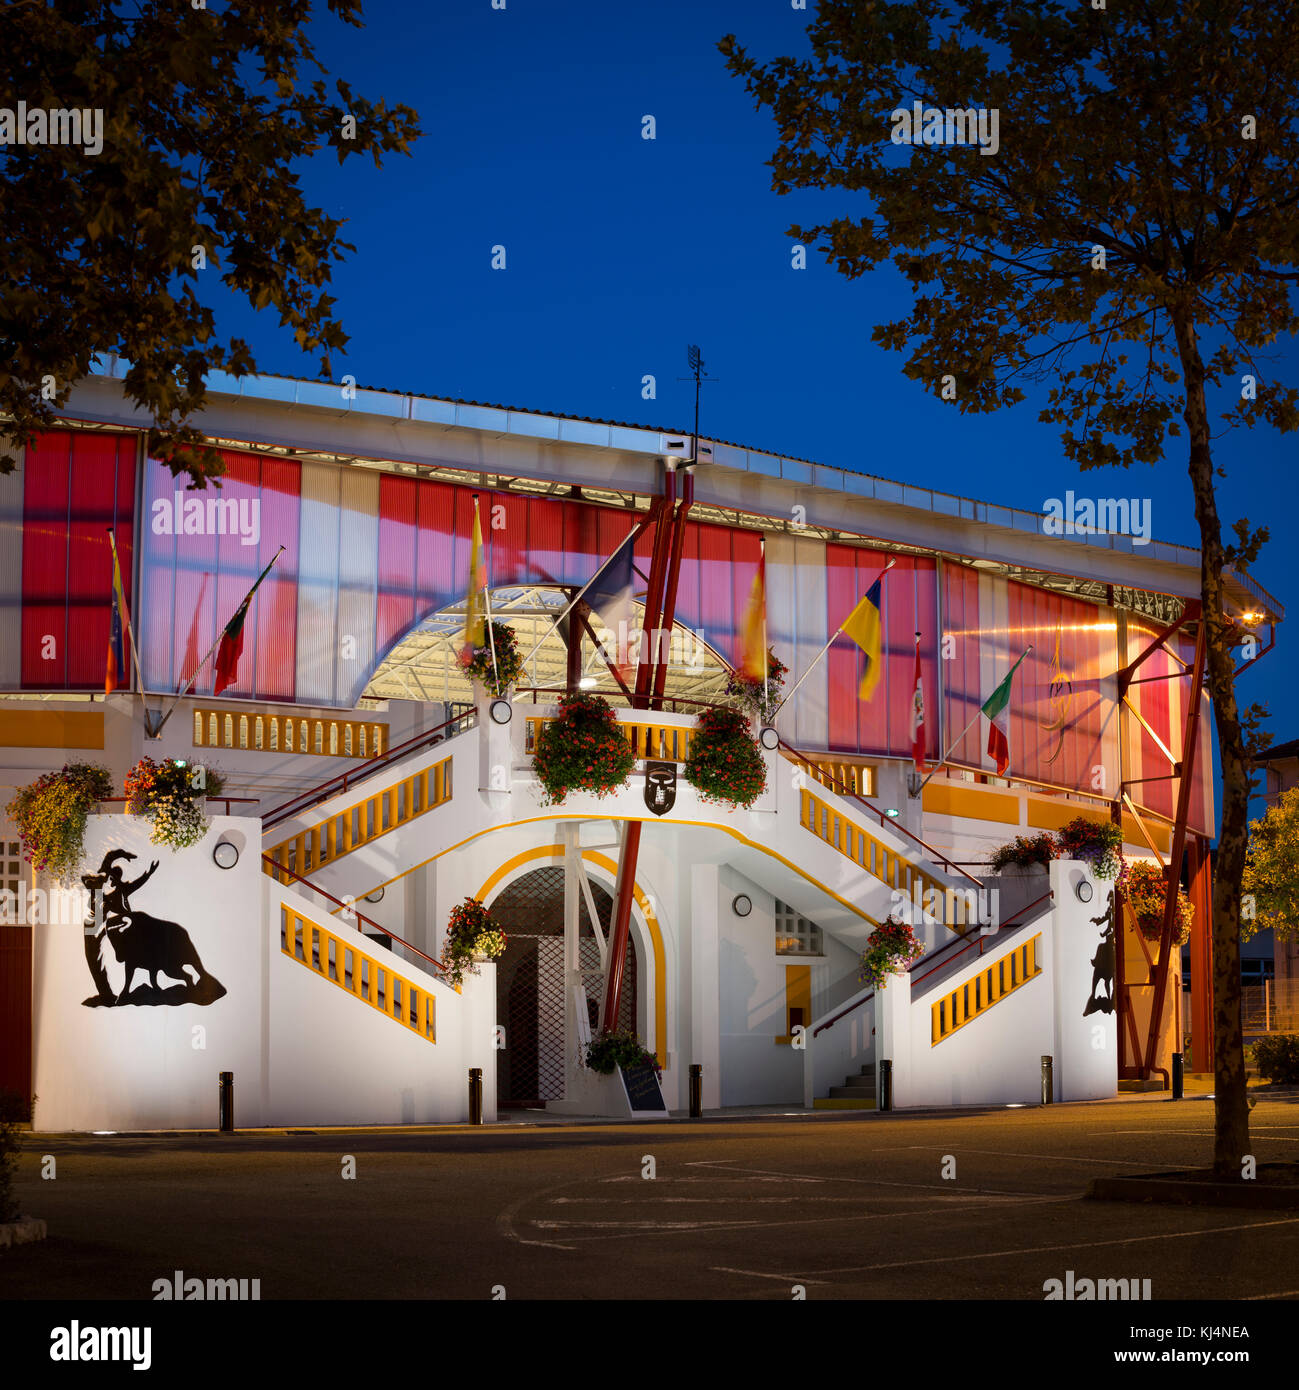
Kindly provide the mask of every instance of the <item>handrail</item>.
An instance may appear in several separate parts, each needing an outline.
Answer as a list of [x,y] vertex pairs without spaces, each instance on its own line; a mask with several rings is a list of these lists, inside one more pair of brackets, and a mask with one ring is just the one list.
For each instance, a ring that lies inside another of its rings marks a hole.
[[[208,796],[206,800],[223,802],[226,806],[226,814],[229,815],[229,805],[234,804],[258,804],[259,798],[251,797]],[[97,797],[97,803],[129,803],[132,799],[125,796]]]
[[[699,708],[734,708],[733,703],[696,700],[688,697],[665,695],[657,698],[661,706],[667,703],[689,705]],[[525,693],[535,697],[539,695],[550,695],[563,696],[570,693],[566,687],[523,686],[515,688],[515,699],[519,700]],[[668,712],[665,708],[651,709],[638,709],[633,706],[633,712],[640,714],[652,714]],[[606,694],[611,701],[620,699],[625,700],[631,698],[620,692],[598,692]],[[540,703],[534,698],[532,703]],[[647,695],[646,700],[653,698]]]
[[[950,949],[957,946],[961,947],[954,959],[958,958],[966,950],[971,949],[975,943],[968,940],[968,933],[951,941],[947,942],[913,964],[909,973],[913,987],[936,970],[951,963],[951,961],[937,962],[935,958]],[[1020,910],[1020,915],[1026,914],[1041,903],[1053,898],[1054,894],[1053,890],[1049,890],[1044,894]],[[998,931],[1016,929],[1029,923],[1019,920],[999,926]],[[915,969],[927,962],[932,962],[931,967],[918,977],[914,973]],[[983,943],[991,938],[980,932],[978,938],[980,957],[983,953]]]
[[778,736],[778,746],[798,760],[817,771],[824,780],[821,784],[830,786],[844,796],[856,801],[879,820],[881,827],[900,834],[913,841],[937,862],[968,879],[972,883],[979,887],[983,886],[980,880],[925,842],[896,820],[888,817],[876,807],[822,769],[810,759]]
[[448,968],[440,961],[430,956],[398,936],[388,928],[376,922],[355,910],[354,904],[347,903],[273,859],[270,855],[263,853],[261,858],[271,865],[274,875],[284,874],[354,915],[359,922],[369,926],[377,933],[387,937],[428,962],[445,974]]
[[815,1028],[812,1033],[813,1039],[822,1031],[831,1027],[838,1021],[875,997],[875,990],[872,991],[844,1009],[832,1018]]
[[350,783],[365,779],[381,768],[427,744],[443,741],[441,731],[456,723],[471,728],[477,715],[471,709],[449,718],[434,728],[413,736],[402,743],[390,748],[388,752],[346,771],[311,789],[297,795],[269,812],[262,818],[264,831],[307,810],[339,792],[345,791]]

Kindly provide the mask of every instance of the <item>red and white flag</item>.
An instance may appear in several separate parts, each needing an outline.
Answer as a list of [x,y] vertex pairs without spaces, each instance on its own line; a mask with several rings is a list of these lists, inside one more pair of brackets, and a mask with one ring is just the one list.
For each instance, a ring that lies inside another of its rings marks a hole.
[[920,634],[916,633],[916,639],[911,729],[912,756],[916,771],[922,775],[926,773],[924,758],[925,732],[925,716],[920,647]]

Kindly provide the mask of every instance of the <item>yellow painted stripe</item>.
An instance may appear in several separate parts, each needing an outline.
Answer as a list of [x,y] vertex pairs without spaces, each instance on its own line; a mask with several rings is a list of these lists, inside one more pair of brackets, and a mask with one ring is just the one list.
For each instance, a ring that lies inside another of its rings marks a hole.
[[0,712],[0,745],[16,747],[104,749],[104,711],[35,711],[11,710]]
[[957,784],[934,781],[925,787],[922,794],[923,809],[926,813],[1015,825],[1020,824],[1020,799],[1014,795]]

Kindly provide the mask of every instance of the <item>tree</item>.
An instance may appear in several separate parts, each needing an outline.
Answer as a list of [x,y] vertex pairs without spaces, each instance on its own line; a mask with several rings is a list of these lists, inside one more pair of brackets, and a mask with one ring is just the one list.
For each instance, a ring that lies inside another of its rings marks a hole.
[[1259,930],[1272,929],[1278,939],[1299,940],[1299,787],[1294,787],[1282,794],[1261,819],[1252,823],[1242,884],[1246,910],[1243,916],[1242,937],[1246,940]]
[[[1184,425],[1202,556],[1201,596],[1207,640],[1207,673],[1223,769],[1223,802],[1213,899],[1216,1108],[1214,1168],[1235,1173],[1250,1144],[1240,1019],[1239,914],[1249,791],[1247,729],[1256,712],[1237,709],[1232,649],[1248,636],[1228,609],[1224,570],[1249,566],[1268,534],[1239,520],[1233,543],[1225,543],[1217,505],[1208,386],[1222,389],[1212,404],[1224,428],[1267,422],[1282,431],[1299,425],[1297,390],[1269,382],[1258,350],[1299,326],[1291,289],[1299,274],[1299,177],[1292,162],[1299,111],[1299,41],[1291,8],[1252,0],[1129,0],[1100,9],[1075,0],[1018,6],[991,0],[823,1],[809,30],[813,56],[758,63],[730,35],[719,43],[731,71],[776,121],[780,144],[771,162],[774,189],[818,188],[868,195],[869,209],[790,234],[823,247],[827,261],[851,279],[890,259],[908,282],[914,303],[905,319],[875,326],[873,340],[891,350],[911,349],[903,372],[965,411],[986,412],[1026,399],[1022,383],[1050,384],[1039,419],[1060,426],[1065,453],[1082,468],[1160,462]],[[914,103],[941,110],[915,133],[923,139],[969,136],[968,118],[986,112],[982,143],[901,143]]]
[[[257,369],[248,343],[216,340],[213,310],[199,292],[210,274],[259,310],[273,306],[304,352],[321,351],[320,373],[330,375],[330,353],[348,342],[323,288],[350,245],[339,237],[342,223],[305,203],[295,166],[327,146],[344,158],[406,151],[420,131],[412,108],[370,102],[338,79],[331,96],[323,79],[299,81],[304,68],[323,72],[306,34],[313,0],[250,5],[198,0],[60,0],[57,5],[17,0],[0,4],[0,88],[11,105],[0,176],[4,234],[0,247],[0,411],[13,418],[5,431],[19,449],[51,422],[97,354],[117,353],[130,363],[124,390],[150,416],[149,451],[200,486],[222,471],[219,456],[188,421],[205,406],[205,375],[220,368],[238,376]],[[328,9],[345,23],[361,28],[361,0],[327,0]],[[0,473],[13,470],[16,455],[0,452]]]

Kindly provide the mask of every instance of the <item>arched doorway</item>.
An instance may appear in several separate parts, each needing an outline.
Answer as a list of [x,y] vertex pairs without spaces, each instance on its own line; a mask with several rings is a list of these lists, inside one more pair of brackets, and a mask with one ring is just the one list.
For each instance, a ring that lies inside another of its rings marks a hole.
[[[564,870],[561,864],[533,869],[510,883],[490,904],[491,915],[502,924],[508,939],[505,954],[497,961],[497,1020],[505,1026],[505,1044],[497,1059],[498,1105],[533,1106],[565,1096],[565,1019],[563,949],[564,914]],[[638,954],[635,939],[631,940],[617,1025],[634,1031],[637,1027]],[[579,896],[580,960],[584,970],[598,970],[599,951],[584,900]],[[608,938],[613,906],[611,894],[593,878],[589,883],[602,930]]]

